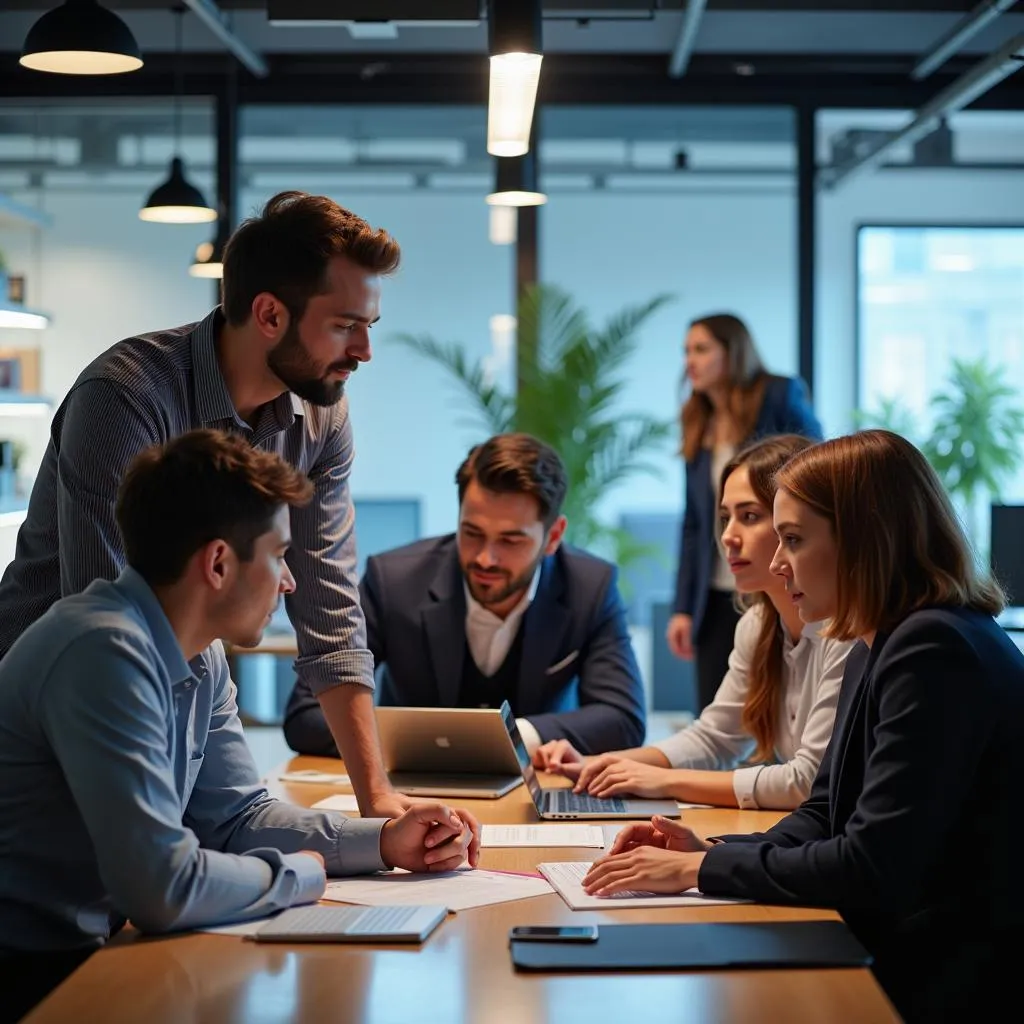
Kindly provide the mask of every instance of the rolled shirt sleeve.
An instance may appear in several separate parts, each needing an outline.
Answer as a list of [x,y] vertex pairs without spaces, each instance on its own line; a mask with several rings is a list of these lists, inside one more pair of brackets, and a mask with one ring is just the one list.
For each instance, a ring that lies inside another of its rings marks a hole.
[[355,453],[346,397],[327,413],[335,418],[320,453],[307,473],[314,485],[314,499],[304,508],[292,508],[291,517],[293,543],[286,560],[298,584],[294,593],[286,597],[287,612],[297,634],[298,657],[294,665],[298,675],[307,681],[314,695],[339,684],[358,684],[374,689],[373,658],[367,647],[366,627],[359,598],[356,564],[355,516],[348,482]]
[[750,755],[755,744],[742,725],[742,711],[749,687],[749,671],[760,622],[760,610],[754,607],[742,615],[735,629],[733,649],[730,653],[727,672],[713,700],[692,725],[652,745],[663,752],[674,768],[717,770],[731,769]]
[[656,744],[675,768],[733,770],[733,789],[740,809],[793,809],[808,795],[833,729],[840,686],[851,643],[825,639],[816,634],[821,623],[809,627],[816,635],[807,634],[801,639],[802,649],[790,648],[784,656],[783,690],[775,740],[777,762],[760,764],[745,764],[756,745],[741,721],[750,686],[750,673],[763,611],[757,606],[746,611],[737,625],[728,670],[714,699],[693,725]]

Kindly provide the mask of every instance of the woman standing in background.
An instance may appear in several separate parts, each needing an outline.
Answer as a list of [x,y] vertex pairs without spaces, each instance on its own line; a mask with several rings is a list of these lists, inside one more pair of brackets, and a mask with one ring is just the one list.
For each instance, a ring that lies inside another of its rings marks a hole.
[[680,543],[674,610],[665,635],[670,649],[677,658],[696,660],[697,716],[713,700],[727,670],[739,613],[734,598],[734,579],[717,540],[717,497],[722,471],[741,446],[754,439],[781,433],[797,433],[814,440],[822,440],[822,429],[811,408],[807,387],[801,379],[770,374],[766,371],[745,322],[732,314],[720,313],[692,320],[684,343],[685,375],[692,391],[681,409],[682,454],[686,464],[686,496]]

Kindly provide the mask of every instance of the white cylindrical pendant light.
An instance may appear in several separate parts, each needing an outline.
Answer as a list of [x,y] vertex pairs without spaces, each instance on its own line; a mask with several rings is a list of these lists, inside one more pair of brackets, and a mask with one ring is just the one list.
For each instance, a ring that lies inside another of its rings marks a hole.
[[488,6],[488,23],[490,67],[487,152],[495,156],[514,157],[528,153],[542,60],[541,35],[542,16],[540,0],[491,0]]

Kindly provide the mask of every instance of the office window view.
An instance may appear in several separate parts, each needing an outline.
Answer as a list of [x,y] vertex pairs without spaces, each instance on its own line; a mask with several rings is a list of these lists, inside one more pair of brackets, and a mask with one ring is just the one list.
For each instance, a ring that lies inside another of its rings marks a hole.
[[[1024,227],[862,226],[857,234],[858,406],[866,421],[890,426],[920,444],[944,430],[939,418],[956,418],[968,444],[971,431],[996,430],[1009,423],[1012,410],[1024,408],[1018,397],[1024,388]],[[987,551],[991,494],[980,494],[974,507],[965,507],[960,494],[953,492],[980,551]],[[1006,503],[1024,503],[1024,466],[1019,463],[1003,475],[1000,497]],[[965,388],[977,371],[988,372],[991,383],[1012,389],[1013,394],[988,405],[984,399],[985,387]],[[936,396],[946,395],[953,405],[935,405]]]

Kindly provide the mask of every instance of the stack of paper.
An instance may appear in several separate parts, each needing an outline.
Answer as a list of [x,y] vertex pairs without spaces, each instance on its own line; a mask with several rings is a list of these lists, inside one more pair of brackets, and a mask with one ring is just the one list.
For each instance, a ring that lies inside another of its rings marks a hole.
[[479,869],[462,868],[453,871],[433,873],[410,873],[400,869],[384,874],[329,881],[322,899],[331,901],[367,905],[433,904],[446,906],[453,912],[476,907],[551,894],[552,889],[548,882],[537,876]]
[[495,825],[483,824],[480,844],[484,847],[602,847],[604,843],[604,835],[601,826],[566,824],[514,825]]

